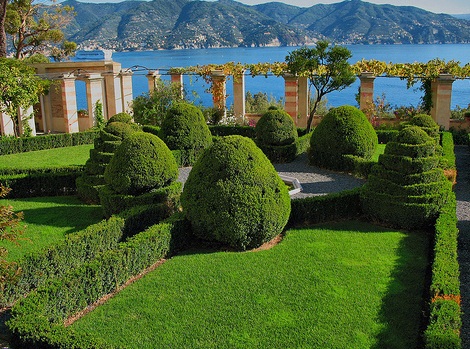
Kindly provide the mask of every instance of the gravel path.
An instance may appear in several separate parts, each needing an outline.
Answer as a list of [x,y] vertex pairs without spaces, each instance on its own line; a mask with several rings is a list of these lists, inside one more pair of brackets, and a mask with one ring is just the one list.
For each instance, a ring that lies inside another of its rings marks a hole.
[[461,297],[462,299],[461,307],[463,312],[462,319],[462,328],[461,332],[462,348],[470,348],[470,152],[467,146],[456,146],[455,150],[457,165],[458,176],[455,191],[457,198],[457,212],[459,233],[458,258],[460,266]]
[[[338,173],[318,168],[318,167],[308,165],[308,159],[306,153],[296,158],[293,162],[282,164],[275,164],[274,166],[279,174],[291,177],[297,178],[301,184],[302,188],[301,192],[292,196],[292,198],[301,198],[309,196],[322,195],[354,188],[365,184],[364,180],[356,178],[346,174]],[[178,180],[182,182],[186,180],[191,168],[187,167],[185,168],[180,168],[180,174]]]

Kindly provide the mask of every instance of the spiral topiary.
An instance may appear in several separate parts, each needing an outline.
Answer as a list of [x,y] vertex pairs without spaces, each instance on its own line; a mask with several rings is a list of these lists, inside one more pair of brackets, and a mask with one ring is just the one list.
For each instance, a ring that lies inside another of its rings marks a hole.
[[364,188],[362,199],[364,211],[373,218],[397,227],[407,229],[423,229],[433,224],[441,208],[446,201],[451,189],[451,184],[444,175],[442,169],[438,168],[439,158],[436,154],[437,143],[423,130],[417,126],[408,126],[400,131],[395,141],[387,143],[384,154],[379,157],[379,162],[373,169]]
[[169,109],[161,127],[160,134],[161,138],[171,150],[178,150],[184,153],[183,157],[187,159],[183,165],[189,165],[193,163],[199,155],[201,151],[208,147],[212,142],[212,135],[206,123],[203,115],[200,109],[193,105],[187,102],[179,102],[173,104]]
[[438,143],[440,139],[439,130],[439,126],[433,119],[430,115],[424,114],[417,114],[407,123],[403,123],[403,127],[413,126],[417,126],[424,130],[429,136],[433,138],[434,138]]
[[315,129],[310,140],[310,144],[309,159],[312,164],[334,170],[342,170],[346,168],[344,155],[353,155],[367,160],[371,159],[378,145],[378,139],[375,131],[363,112],[356,108],[351,106],[342,106],[337,108],[333,108],[326,114],[321,122]]
[[269,160],[251,139],[240,136],[228,136],[216,139],[211,147],[205,150],[193,168],[185,184],[181,200],[184,212],[191,223],[194,234],[202,239],[226,243],[235,248],[242,250],[257,247],[281,233],[287,223],[290,213],[290,199],[287,186],[283,183]]
[[151,190],[167,186],[177,179],[178,175],[178,167],[174,158],[171,152],[162,140],[156,136],[145,132],[137,132],[124,139],[122,143],[117,149],[106,169],[104,175],[106,183],[116,192],[122,194],[138,195]]
[[109,124],[113,122],[132,123],[132,117],[130,114],[123,112],[122,112],[112,116],[107,122],[107,124]]
[[273,146],[280,146],[292,144],[297,140],[298,136],[295,124],[291,116],[285,111],[277,109],[272,109],[263,114],[263,115],[257,123],[255,128],[256,132],[256,139],[258,144]]

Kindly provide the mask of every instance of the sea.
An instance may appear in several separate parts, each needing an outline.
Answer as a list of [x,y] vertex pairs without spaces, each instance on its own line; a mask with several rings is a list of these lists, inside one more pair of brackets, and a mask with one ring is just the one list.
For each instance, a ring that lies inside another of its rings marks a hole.
[[[287,55],[299,47],[259,47],[257,48],[221,48],[203,49],[114,52],[112,58],[116,62],[120,62],[123,69],[129,68],[133,69],[133,92],[134,98],[148,92],[148,84],[146,75],[149,70],[161,70],[163,74],[161,78],[169,80],[169,76],[164,74],[169,68],[213,64],[220,64],[231,62],[246,64],[268,62],[284,62]],[[464,65],[470,62],[470,44],[408,44],[406,45],[344,45],[352,52],[352,57],[349,62],[354,63],[363,59],[373,59],[386,62],[399,63],[426,62],[437,58],[447,61],[454,60]],[[423,94],[419,89],[419,83],[408,89],[406,81],[398,78],[378,77],[375,81],[375,97],[385,98],[385,102],[394,107],[405,106],[417,106]],[[248,75],[245,79],[246,90],[254,94],[261,92],[266,93],[268,97],[277,100],[282,99],[284,94],[284,78],[272,76],[267,77],[262,76],[252,77]],[[184,85],[187,98],[202,106],[211,106],[212,101],[211,96],[207,91],[208,86],[200,76],[184,76]],[[335,107],[346,104],[357,105],[355,98],[359,87],[359,78],[355,83],[343,90],[330,93],[326,97],[328,106]],[[468,107],[470,103],[470,79],[460,79],[453,82],[452,103],[452,108]],[[79,109],[86,109],[85,87],[83,82],[82,86],[77,85],[77,101]],[[227,107],[233,103],[231,80],[227,82]]]

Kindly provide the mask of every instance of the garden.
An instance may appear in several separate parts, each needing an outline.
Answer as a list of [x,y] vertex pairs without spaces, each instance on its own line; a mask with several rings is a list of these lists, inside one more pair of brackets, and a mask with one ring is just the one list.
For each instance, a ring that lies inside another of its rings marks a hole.
[[[159,125],[140,126],[127,113],[116,114],[102,128],[75,135],[43,135],[32,139],[10,138],[0,140],[0,162],[0,182],[12,190],[1,203],[16,220],[2,240],[17,233],[16,242],[0,241],[9,252],[2,266],[11,272],[1,281],[1,303],[11,346],[29,348],[151,348],[155,347],[222,348],[308,347],[313,348],[460,348],[460,298],[457,255],[456,201],[451,188],[456,175],[452,133],[441,132],[430,116],[420,113],[392,130],[375,130],[363,112],[349,105],[331,109],[312,133],[296,128],[289,115],[275,105],[266,110],[256,126],[208,126],[201,109],[179,100],[170,105]],[[312,170],[319,168],[348,173],[367,179],[363,187],[325,195],[291,199],[286,185],[279,177],[272,163],[290,163],[305,153]],[[192,167],[185,184],[178,180],[180,168]]]

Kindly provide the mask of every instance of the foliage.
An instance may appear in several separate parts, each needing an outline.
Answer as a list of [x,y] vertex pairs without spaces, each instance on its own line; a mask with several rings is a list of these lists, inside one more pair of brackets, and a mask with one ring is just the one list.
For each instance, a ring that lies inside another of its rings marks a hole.
[[215,140],[212,146],[204,152],[194,166],[185,185],[181,200],[184,212],[192,224],[194,234],[205,240],[223,242],[235,248],[242,250],[259,246],[281,233],[288,220],[290,209],[290,200],[287,187],[278,176],[272,164],[252,140],[239,136],[228,136]]
[[365,188],[363,198],[364,211],[373,218],[404,229],[425,229],[434,224],[440,210],[451,192],[451,184],[444,175],[442,169],[438,168],[439,158],[436,154],[437,144],[434,139],[428,136],[426,132],[417,126],[410,126],[401,130],[398,135],[396,141],[387,143],[385,153],[379,157],[378,165],[373,168]]
[[[298,156],[306,152],[310,146],[310,142],[311,133],[300,135],[296,139],[294,143],[289,144],[281,146],[274,146],[257,143],[257,144],[263,152],[268,158],[272,163],[285,163],[294,161]],[[296,132],[301,133],[298,129]]]
[[169,149],[161,139],[154,135],[143,132],[136,132],[123,139],[122,143],[117,149],[106,169],[104,175],[106,182],[116,193],[136,195],[142,194],[151,190],[161,188],[170,184],[178,178],[178,168],[174,158]]
[[363,113],[357,108],[350,106],[344,106],[336,108],[332,108],[315,129],[311,137],[309,157],[311,163],[323,167],[336,170],[344,170],[345,164],[344,155],[352,155],[360,157],[366,160],[370,160],[374,153],[378,143],[377,136],[372,126]]
[[276,100],[273,96],[269,97],[266,93],[262,92],[258,92],[253,95],[250,91],[247,91],[245,97],[245,104],[246,102],[245,108],[247,113],[257,113],[261,114],[267,111],[270,106],[275,106],[282,109],[282,99]]
[[353,56],[347,48],[339,46],[329,47],[329,43],[325,41],[318,41],[314,48],[303,47],[292,52],[286,57],[287,67],[287,71],[292,74],[302,77],[308,77],[311,86],[315,88],[316,99],[307,121],[307,129],[310,130],[312,122],[314,116],[318,105],[326,94],[336,91],[340,91],[352,84],[356,78],[347,60]]
[[255,129],[256,131],[256,141],[260,144],[272,146],[281,146],[295,143],[295,142],[298,137],[296,127],[292,118],[287,112],[277,109],[271,109],[264,113],[256,125]]
[[206,148],[211,144],[212,140],[211,134],[200,109],[192,104],[187,102],[179,102],[173,104],[168,110],[164,120],[161,126],[161,130],[160,134],[161,138],[171,150],[193,150],[199,152]]
[[120,122],[129,124],[132,123],[133,120],[131,115],[125,112],[121,112],[121,113],[116,114],[109,118],[107,122],[107,124],[109,124],[115,122]]
[[[15,213],[11,205],[0,205],[0,242],[5,241],[17,242],[20,237],[24,232],[24,227],[20,225],[20,224],[23,219],[23,212]],[[21,273],[21,269],[16,262],[7,262],[8,251],[4,247],[0,246],[0,305],[2,300],[5,289],[7,285],[16,281]],[[4,198],[10,191],[10,189],[5,187],[0,183],[0,198]]]
[[77,44],[75,42],[71,42],[66,40],[64,40],[59,47],[56,46],[51,49],[51,51],[50,55],[55,62],[59,62],[70,59],[70,57],[75,55],[75,52],[77,48]]
[[39,101],[39,95],[46,90],[47,83],[38,77],[35,73],[34,69],[20,61],[13,59],[0,58],[0,99],[3,103],[0,103],[0,112],[4,112],[10,116],[14,124],[15,136],[19,137],[22,133],[22,120],[18,120],[18,111],[21,107],[25,110]]
[[133,114],[135,122],[144,125],[153,125],[160,126],[162,123],[167,111],[174,102],[183,100],[181,93],[181,85],[173,83],[168,83],[157,78],[155,88],[152,92],[136,97],[132,103]]
[[102,129],[105,125],[105,122],[103,114],[103,105],[101,101],[99,100],[95,102],[93,113],[94,113],[95,125],[98,129]]
[[42,2],[35,2],[35,0],[12,0],[7,7],[7,17],[5,25],[5,30],[12,38],[12,43],[15,51],[14,54],[15,58],[20,59],[27,57],[36,53],[45,53],[55,45],[61,44],[60,48],[56,48],[52,51],[54,58],[63,59],[77,48],[75,44],[64,40],[64,34],[62,30],[72,19],[74,15],[72,7],[59,4],[52,1],[53,6],[47,6]]

